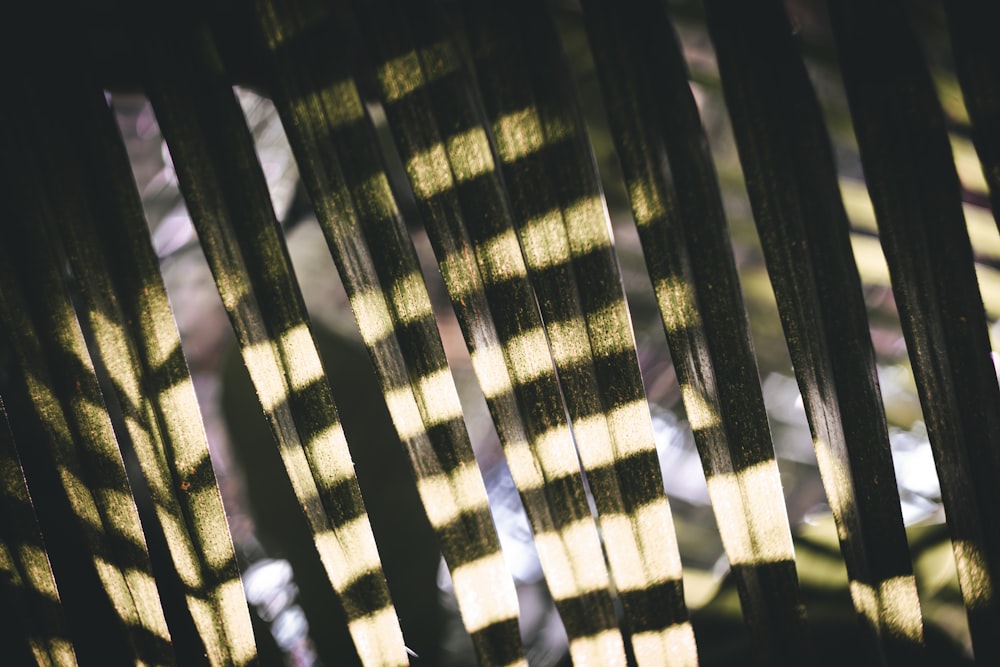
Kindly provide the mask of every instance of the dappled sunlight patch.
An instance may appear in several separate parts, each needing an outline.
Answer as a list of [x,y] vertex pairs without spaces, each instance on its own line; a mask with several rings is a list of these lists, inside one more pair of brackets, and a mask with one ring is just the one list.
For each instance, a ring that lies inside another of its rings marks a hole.
[[447,150],[455,180],[459,183],[465,182],[494,171],[495,167],[488,139],[482,127],[475,127],[460,134],[449,137],[447,141]]
[[409,661],[403,647],[399,624],[394,607],[390,605],[377,611],[349,621],[348,625],[359,654],[365,664],[408,665]]
[[660,305],[660,310],[665,327],[668,333],[678,333],[683,331],[695,329],[702,326],[701,317],[696,305],[696,300],[691,283],[679,276],[668,276],[656,282],[655,289]]
[[978,546],[967,540],[955,540],[953,545],[960,587],[964,599],[971,610],[976,610],[989,607],[993,604],[995,596],[994,588],[987,561],[982,551]]
[[490,284],[497,284],[510,280],[527,278],[527,273],[518,236],[513,228],[508,228],[476,247],[476,251],[479,256],[485,280]]
[[332,488],[342,483],[350,481],[354,476],[354,470],[348,464],[343,455],[347,450],[347,442],[341,424],[337,422],[325,428],[311,437],[306,447],[306,452],[313,467],[317,484],[326,489]]
[[581,257],[595,251],[604,250],[612,247],[610,222],[603,197],[597,196],[592,196],[579,199],[566,206],[563,212],[568,239],[574,257]]
[[520,228],[519,233],[525,258],[529,267],[534,271],[538,271],[551,267],[566,265],[572,258],[560,208],[555,208],[542,215],[533,218],[523,223]]
[[385,298],[380,289],[370,288],[363,292],[357,292],[350,296],[351,306],[354,312],[362,338],[369,347],[375,346],[390,336],[394,331],[394,325]]
[[471,362],[484,395],[488,400],[513,391],[513,386],[502,346],[491,344],[477,347],[471,354]]
[[629,197],[635,222],[641,228],[647,226],[653,221],[665,216],[666,209],[660,197],[660,189],[644,179],[631,181],[628,185]]
[[428,428],[454,420],[461,420],[463,416],[462,407],[450,368],[445,367],[421,378],[418,382],[416,395],[425,426]]
[[303,323],[282,333],[280,337],[280,346],[285,367],[288,374],[292,390],[301,390],[318,381],[325,380],[325,373],[307,324]]
[[496,624],[519,618],[516,596],[508,594],[508,589],[513,592],[511,575],[503,557],[498,551],[473,561],[459,566],[451,570],[451,576],[458,598],[461,615],[467,631],[472,634]]
[[454,187],[454,182],[445,146],[440,142],[430,148],[415,154],[406,162],[406,169],[414,194],[420,199],[429,199],[435,195],[446,191]]
[[667,664],[679,667],[695,667],[699,664],[694,631],[690,621],[669,626],[660,631],[648,631],[634,634],[631,639],[632,646],[636,656],[636,660],[639,665]]
[[273,412],[288,396],[288,390],[285,381],[273,344],[268,340],[243,347],[242,352],[247,369],[253,382],[263,409],[267,412]]
[[547,142],[543,132],[536,107],[528,107],[521,110],[503,115],[494,122],[493,130],[497,140],[497,146],[500,157],[505,163],[511,163],[541,150]]
[[603,560],[595,560],[592,555],[600,553],[600,544],[594,520],[589,516],[562,526],[556,531],[548,531],[535,536],[535,544],[543,560],[547,554],[552,554],[553,561],[567,569],[546,570],[546,581],[553,597],[557,601],[563,600],[598,591],[607,590],[609,583],[608,574]]
[[[15,545],[17,556],[32,589],[52,602],[59,603],[59,594],[55,586],[47,554],[43,548],[36,545],[25,543]],[[0,541],[0,567],[9,572],[13,572],[14,564],[7,546]]]
[[432,525],[438,527],[450,524],[458,520],[463,514],[486,511],[488,507],[486,494],[482,479],[477,466],[464,465],[450,473],[424,476],[417,480],[418,489],[428,517]]
[[410,387],[391,390],[385,394],[386,403],[393,422],[401,441],[405,443],[410,443],[427,432],[413,392]]
[[639,535],[639,530],[650,530],[663,534],[670,526],[662,514],[668,510],[665,497],[661,504],[658,500],[646,515],[645,519],[638,521],[626,514],[603,515],[599,517],[599,525],[607,550],[615,587],[621,592],[643,591],[655,585],[680,580],[680,560],[675,547],[668,544],[658,546],[664,553],[654,553],[643,548],[643,536]]
[[367,515],[363,515],[334,528],[317,533],[315,537],[317,548],[321,553],[336,559],[328,565],[335,590],[342,592],[355,582],[367,575],[381,572],[381,563],[371,531],[371,527]]
[[397,101],[421,88],[428,83],[452,73],[461,66],[453,46],[448,41],[440,41],[426,47],[408,52],[378,66],[376,75],[384,96],[388,102]]
[[734,473],[716,473],[707,478],[709,492],[727,555],[732,565],[753,565],[794,561],[794,554],[777,463],[773,459],[758,463]]
[[573,638],[570,642],[569,651],[575,665],[594,667],[612,667],[618,665],[624,666],[626,664],[623,640],[620,632],[615,629],[605,631],[595,635]]
[[414,323],[424,320],[433,319],[434,313],[423,277],[420,273],[410,273],[394,282],[390,291],[390,302],[401,325]]
[[680,387],[685,411],[692,430],[696,433],[714,428],[719,425],[720,419],[715,409],[698,390],[687,383],[681,383]]
[[532,447],[523,439],[519,439],[507,443],[504,451],[507,463],[513,478],[522,492],[528,492],[543,488],[546,482],[546,475]]
[[157,507],[157,514],[164,536],[171,549],[171,554],[176,572],[182,583],[192,591],[200,591],[204,584],[198,557],[187,538],[186,529],[172,513]]
[[877,587],[855,580],[850,581],[849,587],[854,606],[873,626],[894,636],[919,644],[923,637],[923,625],[915,580],[912,575],[892,577],[881,581]]
[[534,455],[540,463],[546,477],[551,480],[566,476],[579,475],[579,467],[573,447],[574,443],[574,436],[568,425],[562,424],[549,429],[533,439],[533,449]]
[[522,384],[527,383],[554,372],[553,361],[545,331],[540,328],[533,328],[508,340],[504,346],[514,374],[514,381]]

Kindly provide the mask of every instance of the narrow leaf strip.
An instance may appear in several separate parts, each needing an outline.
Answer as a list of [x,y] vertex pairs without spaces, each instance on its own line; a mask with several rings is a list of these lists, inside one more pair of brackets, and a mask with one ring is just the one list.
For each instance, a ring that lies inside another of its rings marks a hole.
[[624,300],[605,207],[592,156],[555,30],[543,4],[517,2],[492,7],[467,6],[465,20],[475,55],[476,71],[508,190],[518,234],[568,408],[575,440],[596,505],[613,581],[623,605],[633,651],[640,664],[661,664],[664,655],[684,656],[680,660],[694,661],[694,642],[683,599],[680,562],[670,511],[659,472],[648,408],[640,379],[628,309]]
[[518,626],[518,606],[512,581],[502,557],[458,399],[412,242],[402,221],[377,149],[373,131],[343,51],[330,46],[345,44],[345,35],[333,24],[327,11],[313,3],[261,3],[257,6],[257,19],[273,59],[276,103],[374,365],[399,437],[406,447],[428,517],[440,537],[443,554],[451,572],[460,611],[482,665],[523,665]]
[[194,623],[203,645],[197,652],[206,653],[211,665],[243,665],[253,660],[256,653],[248,609],[191,379],[181,350],[179,338],[123,146],[102,91],[85,91],[68,83],[61,88],[69,95],[60,108],[70,119],[57,127],[42,114],[38,120],[49,128],[52,150],[61,154],[61,193],[54,206],[76,217],[76,224],[59,227],[73,272],[81,285],[82,299],[99,352],[111,378],[135,452],[149,488],[161,528]]
[[0,399],[0,513],[0,571],[5,579],[3,587],[7,589],[3,596],[10,611],[17,610],[17,620],[12,619],[7,632],[16,633],[20,631],[38,665],[42,667],[71,667],[77,664],[76,655],[67,631],[61,601],[33,505],[10,429],[4,404]]
[[[55,194],[44,189],[47,180],[30,134],[23,138],[32,148],[23,151],[19,141],[9,140],[5,146],[6,157],[18,165],[22,175],[9,182],[5,195],[15,212],[6,242],[0,251],[0,323],[18,365],[18,386],[29,402],[45,439],[33,443],[32,460],[48,474],[55,471],[76,526],[53,526],[49,529],[79,531],[87,551],[86,564],[75,563],[68,568],[88,567],[98,579],[123,631],[121,650],[131,652],[134,659],[150,664],[173,664],[173,653],[137,510],[87,346],[48,238],[42,232],[54,224],[47,202]],[[5,125],[24,129],[27,124],[6,118]],[[62,554],[68,560],[78,561],[80,554]],[[74,225],[73,219],[62,219],[59,224]]]
[[[431,239],[477,373],[532,526],[542,568],[570,639],[569,651],[576,665],[624,665],[625,652],[609,589],[609,579],[597,529],[588,506],[548,344],[531,288],[482,111],[471,88],[467,66],[455,41],[445,29],[439,9],[429,3],[362,3],[358,10],[373,59],[381,100],[417,198],[418,207]],[[429,187],[422,165],[435,158],[452,175],[439,187]]]
[[210,36],[205,27],[177,26],[170,37],[162,37],[147,51],[151,68],[147,89],[178,174],[180,185],[224,304],[237,333],[243,358],[274,434],[295,493],[313,530],[316,547],[333,587],[341,597],[358,653],[364,664],[408,664],[402,637],[333,399],[309,327],[302,300],[273,211],[248,128],[222,68]]
[[944,126],[943,114],[915,39],[897,2],[870,3],[836,0],[829,7],[867,184],[875,212],[941,485],[962,592],[968,612],[972,642],[978,658],[984,665],[1000,662],[1000,602],[996,590],[1000,561],[1000,525],[994,518],[1000,499],[1000,396],[972,254],[961,206],[960,186]]
[[1000,229],[1000,42],[996,39],[995,30],[1000,23],[1000,4],[979,0],[975,1],[949,1],[943,3],[948,19],[955,64],[965,106],[971,122],[973,139],[989,192],[995,221]]
[[618,7],[597,0],[585,3],[586,20],[633,211],[681,387],[685,407],[701,455],[722,540],[738,581],[745,618],[764,664],[798,664],[806,653],[804,610],[800,602],[790,534],[743,302],[715,174],[675,32],[660,4],[634,1]]
[[728,0],[712,0],[708,6],[708,20],[759,234],[812,433],[820,469],[840,535],[855,606],[865,631],[871,657],[884,664],[910,664],[922,652],[923,632],[919,602],[906,539],[860,280],[852,253],[848,220],[840,197],[835,164],[819,106],[792,36],[791,28],[779,2],[758,3],[755,7]]

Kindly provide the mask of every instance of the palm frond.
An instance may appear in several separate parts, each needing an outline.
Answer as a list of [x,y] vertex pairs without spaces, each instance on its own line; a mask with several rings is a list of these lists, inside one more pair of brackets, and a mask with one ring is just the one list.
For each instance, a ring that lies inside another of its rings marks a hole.
[[[317,569],[316,594],[335,596],[354,649],[323,658],[367,665],[421,664],[406,647],[437,640],[412,637],[414,601],[397,571],[406,558],[384,533],[387,487],[364,431],[346,428],[345,384],[374,404],[409,472],[403,481],[435,536],[413,551],[443,555],[463,628],[483,666],[543,664],[525,635],[524,588],[510,577],[487,491],[490,467],[442,337],[440,314],[453,312],[526,519],[551,602],[563,625],[567,658],[580,665],[695,665],[747,659],[736,648],[717,650],[710,614],[737,606],[759,665],[800,665],[821,657],[824,627],[848,633],[852,658],[883,666],[937,660],[935,601],[914,566],[939,557],[943,530],[907,531],[863,280],[857,261],[854,194],[846,207],[826,113],[784,4],[707,0],[704,14],[685,5],[670,9],[707,29],[761,249],[835,527],[828,541],[801,527],[796,550],[753,339],[747,274],[740,274],[718,165],[687,68],[692,57],[665,6],[656,0],[584,0],[571,8],[595,68],[621,184],[595,154],[602,130],[589,126],[554,7],[537,2],[255,0],[163,11],[119,7],[93,18],[64,3],[51,30],[39,11],[3,49],[13,98],[0,113],[8,219],[0,242],[0,337],[1,605],[25,610],[0,631],[8,655],[39,664],[247,665],[258,661],[253,616],[240,582],[248,554],[232,539],[191,372],[106,87],[140,86],[148,98],[252,387],[274,464],[255,493],[287,508],[297,577]],[[831,0],[830,24],[867,185],[881,242],[936,466],[972,648],[979,665],[997,662],[1000,608],[994,589],[1000,534],[990,519],[1000,504],[1000,396],[983,299],[995,303],[969,238],[946,118],[923,56],[899,4]],[[686,523],[668,499],[637,335],[637,301],[627,294],[607,201],[622,184],[663,330],[729,573],[701,613],[689,613],[681,546]],[[321,354],[323,335],[310,318],[251,133],[232,86],[249,82],[273,99],[308,198],[374,374],[370,394]],[[985,182],[997,201],[996,68],[988,10],[973,3],[946,3],[958,73]],[[838,609],[859,624],[851,631],[813,602],[817,585],[844,593]],[[426,232],[436,268],[414,242]],[[67,62],[47,65],[46,48]]]

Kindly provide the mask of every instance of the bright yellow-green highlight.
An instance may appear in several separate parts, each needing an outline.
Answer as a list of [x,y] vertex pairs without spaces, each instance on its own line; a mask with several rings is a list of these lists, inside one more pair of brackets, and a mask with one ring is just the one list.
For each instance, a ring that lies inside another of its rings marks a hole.
[[283,333],[279,339],[291,385],[293,390],[301,390],[316,382],[325,378],[324,371],[314,343],[307,326],[303,323]]
[[618,590],[624,592],[644,590],[651,586],[671,581],[681,581],[682,573],[679,553],[672,543],[673,525],[668,502],[665,495],[639,509],[631,516],[624,514],[611,514],[600,517],[600,524],[615,584]]
[[418,489],[429,520],[432,525],[439,528],[451,524],[465,513],[488,510],[485,487],[476,465],[464,465],[451,473],[428,476],[418,480]]
[[365,575],[381,571],[381,562],[375,545],[367,513],[339,526],[334,530],[328,530],[317,534],[315,539],[317,546],[338,559],[335,569],[331,573],[336,591],[342,591]]
[[573,664],[581,666],[604,667],[624,666],[626,661],[622,636],[618,630],[606,630],[596,635],[575,638],[571,640],[569,648]]
[[484,395],[488,400],[512,391],[513,387],[504,356],[502,348],[496,345],[485,345],[474,350],[471,355],[471,361]]
[[394,425],[402,442],[409,443],[425,433],[425,427],[413,392],[409,386],[388,391],[385,395],[386,403]]
[[681,383],[680,388],[687,417],[692,429],[695,433],[716,427],[720,422],[719,416],[705,397],[688,383]]
[[359,194],[372,209],[372,213],[381,220],[389,220],[395,218],[399,213],[385,172],[381,172],[371,177],[359,186]]
[[594,196],[581,199],[569,205],[564,212],[566,234],[574,256],[582,256],[594,251],[606,249],[612,246],[610,222],[603,198],[599,196]]
[[814,449],[817,459],[819,469],[822,475],[832,514],[836,519],[838,538],[842,541],[847,538],[847,532],[841,520],[850,508],[850,502],[849,497],[845,497],[845,493],[849,494],[854,485],[850,471],[841,459],[836,454],[827,443],[821,440],[814,440]]
[[915,579],[912,575],[893,577],[880,582],[877,589],[870,585],[856,581],[850,581],[850,591],[856,609],[875,627],[896,637],[905,638],[915,643],[921,642],[923,634],[921,614]]
[[[161,391],[158,398],[162,412],[170,418],[169,428],[173,439],[173,450],[174,464],[177,469],[186,470],[194,468],[201,464],[208,455],[207,443],[193,384],[189,375],[182,380]],[[180,415],[197,416],[199,419],[189,419],[173,418]]]
[[551,124],[543,128],[537,109],[533,106],[501,116],[493,125],[499,157],[505,163],[511,163],[537,152],[547,145],[557,143],[571,134],[572,128],[565,126]]
[[354,477],[354,470],[350,465],[348,445],[341,425],[338,421],[312,437],[307,444],[307,451],[314,473],[317,484],[326,489],[332,488]]
[[592,354],[597,358],[606,358],[634,350],[634,345],[631,335],[631,324],[627,307],[623,300],[619,300],[595,312],[588,314],[587,319],[588,334],[591,340]]
[[428,199],[455,186],[446,150],[440,142],[432,147],[414,155],[406,162],[406,169],[414,194],[421,199]]
[[670,276],[657,281],[655,289],[658,298],[665,327],[668,333],[681,332],[699,327],[701,323],[700,315],[696,306],[695,296],[690,284],[681,277]]
[[963,540],[956,540],[953,545],[960,588],[967,606],[971,609],[977,609],[987,607],[993,604],[995,593],[985,556],[979,548],[971,542]]
[[497,623],[518,618],[517,596],[500,594],[501,591],[513,591],[511,575],[501,554],[497,552],[455,568],[451,574],[459,605],[462,618],[467,631],[471,634]]
[[200,590],[204,584],[201,574],[201,568],[196,555],[188,538],[186,529],[173,513],[158,508],[157,514],[167,543],[171,548],[171,554],[175,568],[180,579],[187,587],[193,590]]
[[573,446],[573,435],[566,424],[553,427],[538,436],[533,443],[534,452],[546,476],[551,479],[580,475],[579,466]]
[[559,567],[546,569],[546,580],[552,595],[557,601],[572,598],[585,593],[609,589],[609,580],[603,559],[594,559],[591,555],[600,553],[600,545],[595,523],[592,518],[586,517],[561,528],[558,532],[552,531],[536,535],[535,544],[540,556],[544,553],[549,556],[549,562],[557,563]]
[[455,71],[459,66],[459,60],[450,42],[441,41],[418,51],[414,50],[388,61],[377,68],[376,75],[386,102],[394,102],[412,93],[428,83]]
[[391,304],[397,315],[399,322],[403,324],[409,324],[434,317],[432,305],[422,275],[418,272],[414,272],[396,281],[391,288]]
[[652,184],[644,180],[640,180],[629,184],[629,193],[633,214],[636,224],[640,227],[644,227],[654,220],[664,217],[666,210],[658,191]]
[[712,475],[708,478],[708,488],[719,526],[721,537],[731,564],[736,565],[751,565],[795,560],[789,526],[783,500],[783,494],[777,464],[773,459],[755,465],[735,473],[723,473]]
[[243,347],[242,353],[246,367],[250,375],[264,411],[271,412],[281,404],[287,397],[288,393],[284,377],[270,340]]
[[632,636],[632,644],[637,664],[641,666],[647,665],[652,666],[665,664],[678,667],[695,667],[699,664],[694,633],[690,621],[679,624],[673,625],[659,632],[648,632],[638,633]]
[[521,385],[554,373],[552,358],[544,330],[537,328],[525,332],[509,340],[505,347],[514,375],[514,381]]
[[433,426],[463,417],[463,410],[450,369],[444,368],[420,379],[417,385],[417,399],[427,427]]
[[[349,630],[364,665],[392,665],[407,666],[409,662],[404,649],[398,620],[394,608],[390,605],[378,611],[349,622]],[[387,642],[385,638],[391,638],[392,642]]]
[[572,259],[561,215],[559,209],[554,209],[543,215],[529,220],[522,226],[521,233],[522,245],[527,264],[537,271],[550,267],[564,265]]
[[389,61],[378,67],[376,75],[386,100],[392,102],[402,98],[424,85],[425,81],[420,65],[419,57],[416,51],[411,51]]
[[237,611],[246,609],[247,604],[242,584],[239,578],[235,578],[221,584],[218,588],[217,597],[220,602],[220,608],[233,611],[222,618],[226,625],[226,632],[231,657],[237,665],[247,665],[256,659],[257,655],[256,643],[252,634],[245,631],[245,627],[241,623],[235,627],[232,621]]
[[471,180],[481,175],[491,172],[495,168],[488,139],[482,127],[476,127],[467,131],[449,138],[447,142],[447,149],[456,181],[460,183]]
[[354,294],[350,298],[351,305],[358,323],[361,335],[365,343],[369,346],[374,346],[384,340],[392,334],[394,330],[393,322],[384,296],[380,289],[370,287],[368,290]]
[[482,265],[484,279],[491,284],[496,284],[515,279],[523,279],[527,277],[527,272],[521,250],[521,246],[516,233],[511,227],[500,234],[492,238],[477,249]]
[[512,476],[517,483],[518,488],[525,492],[542,488],[546,483],[540,465],[527,442],[523,440],[516,440],[508,443],[504,450]]
[[592,355],[589,338],[585,322],[580,318],[574,317],[567,320],[551,322],[547,327],[548,337],[552,358],[558,368],[565,368],[580,363],[586,363],[591,359]]

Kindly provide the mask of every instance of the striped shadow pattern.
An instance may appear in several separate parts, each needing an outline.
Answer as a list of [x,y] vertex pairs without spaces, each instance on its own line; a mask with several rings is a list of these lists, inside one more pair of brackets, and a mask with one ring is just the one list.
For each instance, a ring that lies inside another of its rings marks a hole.
[[[125,80],[147,94],[283,469],[304,518],[301,529],[343,609],[356,654],[333,657],[366,665],[421,664],[408,649],[365,506],[379,486],[359,485],[331,388],[352,381],[325,370],[250,132],[230,86],[247,78],[274,99],[310,202],[340,278],[426,515],[439,539],[465,630],[481,665],[527,665],[534,657],[520,642],[524,614],[493,523],[476,449],[435,315],[442,310],[411,237],[426,233],[531,529],[545,581],[567,636],[568,659],[579,665],[693,665],[713,659],[712,635],[688,611],[673,511],[666,494],[601,177],[553,7],[574,13],[594,59],[617,158],[730,572],[718,589],[745,622],[755,659],[762,665],[799,665],[821,660],[813,633],[827,618],[805,617],[812,578],[801,573],[819,551],[808,537],[797,559],[722,198],[681,44],[662,2],[582,0],[580,9],[523,0],[454,3],[431,0],[258,0],[236,6],[181,7],[155,19],[152,32],[121,47],[131,58],[88,61],[108,40],[79,9],[59,6],[85,29],[47,31],[41,15],[3,48],[8,83],[26,99],[0,109],[4,199],[9,217],[0,246],[0,590],[4,607],[25,612],[0,632],[16,658],[43,664],[253,664],[258,658],[237,562],[184,352],[103,83]],[[782,4],[707,0],[705,17],[757,231],[836,528],[821,553],[844,563],[844,607],[860,624],[859,657],[871,665],[922,664],[932,655],[931,608],[912,571],[923,546],[905,531],[856,254],[880,236],[935,457],[973,648],[981,665],[997,662],[997,488],[1000,396],[988,336],[991,270],[977,270],[940,103],[899,4],[830,0],[832,23],[872,203],[863,245],[849,225],[836,169],[824,118]],[[991,51],[970,7],[948,6],[958,67],[987,184],[993,185],[992,80],[976,67]],[[31,57],[57,42],[82,57],[57,72]]]

